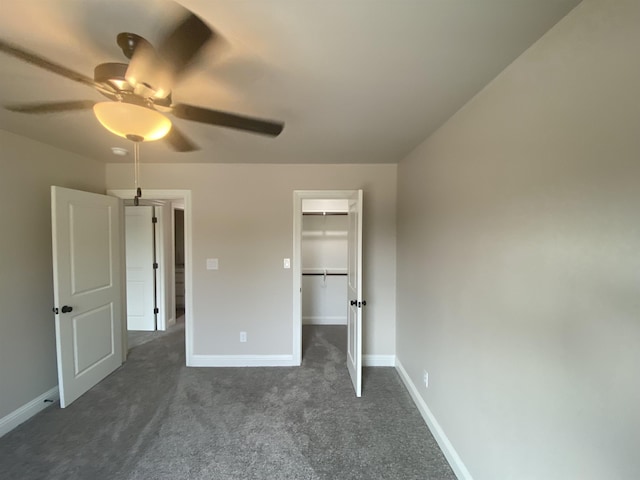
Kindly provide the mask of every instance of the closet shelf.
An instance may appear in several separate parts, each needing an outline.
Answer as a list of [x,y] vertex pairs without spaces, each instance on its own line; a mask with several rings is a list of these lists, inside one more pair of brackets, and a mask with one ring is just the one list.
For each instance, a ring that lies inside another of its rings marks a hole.
[[316,268],[310,267],[304,268],[303,266],[302,271],[302,275],[309,276],[346,276],[348,272],[346,268],[339,268],[341,267],[333,268]]

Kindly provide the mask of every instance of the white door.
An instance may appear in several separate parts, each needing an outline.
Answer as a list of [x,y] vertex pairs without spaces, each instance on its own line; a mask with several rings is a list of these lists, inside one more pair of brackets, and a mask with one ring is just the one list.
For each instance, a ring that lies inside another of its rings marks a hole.
[[362,298],[362,203],[363,195],[362,190],[357,190],[349,200],[348,225],[348,297],[349,301],[347,326],[348,330],[347,355],[347,364],[357,398],[361,396],[362,386],[362,316],[363,308],[366,303]]
[[125,211],[126,262],[127,294],[127,330],[140,330],[151,331],[156,330],[155,310],[155,280],[154,259],[153,206],[126,206]]
[[61,407],[66,407],[122,364],[122,317],[120,207],[119,199],[111,197],[57,187],[51,187],[52,209],[52,231],[55,315],[59,390]]

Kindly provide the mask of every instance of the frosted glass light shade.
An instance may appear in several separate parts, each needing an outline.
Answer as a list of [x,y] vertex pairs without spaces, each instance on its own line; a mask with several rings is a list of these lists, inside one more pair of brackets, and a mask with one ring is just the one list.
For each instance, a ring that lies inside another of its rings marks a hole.
[[160,139],[167,135],[172,126],[171,121],[166,117],[157,111],[134,104],[120,102],[108,101],[95,104],[93,108],[95,116],[98,120],[106,129],[115,134],[122,137],[133,136],[141,137],[145,141],[151,141]]

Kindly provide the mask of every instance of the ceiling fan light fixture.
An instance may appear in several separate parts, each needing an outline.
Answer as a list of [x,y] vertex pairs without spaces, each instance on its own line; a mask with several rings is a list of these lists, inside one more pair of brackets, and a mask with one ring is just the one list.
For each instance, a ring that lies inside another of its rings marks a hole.
[[98,120],[106,129],[115,134],[124,138],[133,136],[140,137],[145,141],[152,141],[160,139],[167,135],[171,129],[172,125],[170,120],[162,114],[152,109],[130,103],[107,101],[94,104],[93,108],[95,116]]

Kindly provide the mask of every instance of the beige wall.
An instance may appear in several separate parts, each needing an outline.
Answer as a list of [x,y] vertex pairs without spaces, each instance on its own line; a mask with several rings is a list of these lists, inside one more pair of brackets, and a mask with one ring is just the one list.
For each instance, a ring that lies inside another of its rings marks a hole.
[[475,480],[572,479],[588,480],[640,478],[640,178],[640,1],[586,0],[399,165],[397,355],[417,386],[425,368],[430,374],[430,389],[418,389]]
[[0,130],[0,226],[2,233],[0,237],[0,360],[0,419],[57,385],[54,318],[52,311],[53,303],[50,186],[55,185],[100,193],[104,193],[104,165],[82,157]]
[[[262,165],[196,164],[170,164],[142,165],[141,176],[143,188],[154,189],[186,189],[192,191],[193,216],[194,308],[194,355],[292,355],[292,270],[283,269],[283,258],[291,258],[293,246],[293,190],[364,189],[364,291],[368,302],[364,332],[364,354],[395,354],[395,225],[396,165]],[[123,164],[108,164],[107,169],[107,186],[111,189],[131,188],[133,179],[132,166]],[[219,258],[219,271],[207,271],[204,264],[207,258]],[[247,331],[248,343],[239,343],[239,331]]]

